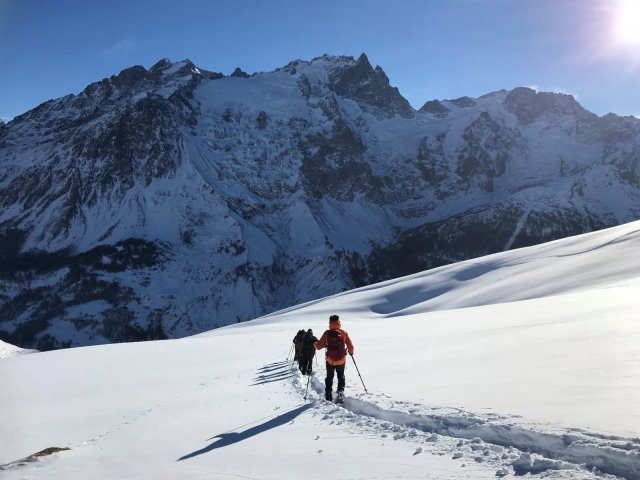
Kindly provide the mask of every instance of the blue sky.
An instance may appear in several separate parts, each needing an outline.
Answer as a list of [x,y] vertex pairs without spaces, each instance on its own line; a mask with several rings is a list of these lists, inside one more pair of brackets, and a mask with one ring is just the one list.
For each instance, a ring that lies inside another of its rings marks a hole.
[[[600,115],[610,112],[640,115],[640,25],[636,39],[632,33],[621,39],[619,24],[623,4],[640,0],[222,0],[139,1],[135,0],[0,0],[0,115],[5,121],[49,99],[80,92],[85,86],[135,64],[148,68],[164,56],[176,61],[188,58],[204,69],[230,74],[237,65],[248,72],[273,70],[295,59],[310,59],[325,53],[356,56],[365,51],[373,65],[379,64],[399,91],[418,109],[426,100],[478,96],[497,90],[523,86],[574,94],[584,107]],[[622,16],[637,22],[630,13]]]

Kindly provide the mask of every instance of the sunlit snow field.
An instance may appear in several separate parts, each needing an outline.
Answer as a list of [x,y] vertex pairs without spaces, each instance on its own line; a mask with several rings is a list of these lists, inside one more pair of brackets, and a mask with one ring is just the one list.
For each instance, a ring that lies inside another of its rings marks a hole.
[[[304,478],[486,478],[527,473],[553,478],[602,478],[597,471],[626,478],[640,478],[640,325],[637,314],[640,291],[640,221],[607,230],[476,259],[317,300],[255,320],[180,340],[110,345],[13,356],[0,360],[0,476],[7,479],[130,478],[238,478],[261,479]],[[355,357],[368,394],[350,358],[347,369],[347,399],[343,408],[322,401],[324,369],[321,354],[306,397],[307,380],[291,367],[290,343],[298,328],[312,328],[319,337],[331,313],[339,314],[355,345]],[[71,449],[36,459],[27,457],[51,446]]]

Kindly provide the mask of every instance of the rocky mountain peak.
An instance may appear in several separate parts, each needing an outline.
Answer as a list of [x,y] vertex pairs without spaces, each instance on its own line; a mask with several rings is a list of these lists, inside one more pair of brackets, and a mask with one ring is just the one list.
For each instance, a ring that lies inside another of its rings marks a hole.
[[56,348],[62,346],[171,337],[193,334],[351,288],[460,260],[596,229],[638,218],[640,201],[640,121],[631,117],[596,116],[581,108],[572,96],[517,89],[482,97],[428,102],[416,113],[378,66],[374,68],[365,54],[355,57],[325,55],[309,61],[297,60],[274,72],[261,73],[246,80],[216,81],[224,75],[202,70],[189,61],[160,60],[149,69],[136,66],[88,86],[84,92],[44,103],[0,128],[0,282],[0,338],[25,347]]
[[337,95],[356,100],[368,111],[380,117],[391,117],[397,114],[406,118],[411,118],[415,112],[406,99],[402,96],[397,88],[390,86],[388,78],[381,67],[373,68],[366,54],[362,53],[358,59],[346,64],[332,73],[331,78],[333,89]]
[[172,61],[168,58],[164,58],[160,60],[150,68],[150,71],[153,72],[158,71],[162,71],[168,68],[172,65]]
[[191,60],[187,59],[177,62],[172,62],[170,59],[164,58],[157,62],[148,70],[141,66],[134,66],[123,70],[117,75],[111,76],[108,80],[112,85],[118,89],[126,92],[135,93],[146,90],[151,90],[159,85],[185,77],[191,77],[195,75],[202,75],[208,78],[221,78],[222,74],[216,74],[199,69]]
[[173,62],[170,60],[165,58],[156,63],[153,67],[150,68],[149,73],[150,77],[157,80],[163,77],[174,78],[197,74],[202,72],[191,60],[185,59],[179,62]]
[[366,54],[363,51],[359,57],[356,62],[356,65],[361,65],[370,70],[372,70],[373,69]]
[[346,93],[352,93],[358,86],[373,79],[374,71],[366,56],[362,54],[357,61],[350,62],[338,69],[332,73],[332,80],[337,94]]
[[241,78],[249,78],[250,76],[239,67],[236,67],[235,69],[230,76],[232,77]]
[[428,113],[432,114],[437,117],[441,118],[447,115],[450,110],[439,101],[437,100],[429,100],[418,110],[422,113]]
[[519,121],[524,124],[528,124],[533,122],[540,117],[544,115],[552,117],[558,117],[566,115],[594,118],[597,117],[583,108],[572,95],[550,92],[538,92],[530,88],[524,87],[519,87],[512,90],[507,96],[504,103],[507,110],[516,115]]
[[147,75],[147,70],[143,66],[137,65],[122,70],[118,75],[114,75],[110,77],[110,81],[115,85],[119,87],[127,89],[135,86],[145,79]]
[[467,96],[463,96],[455,99],[449,100],[448,101],[452,104],[459,108],[469,108],[474,107],[478,104],[477,103],[473,98]]

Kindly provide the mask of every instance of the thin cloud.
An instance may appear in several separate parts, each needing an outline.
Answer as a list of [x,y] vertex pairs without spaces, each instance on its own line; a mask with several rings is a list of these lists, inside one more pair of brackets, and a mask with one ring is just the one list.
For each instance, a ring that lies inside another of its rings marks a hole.
[[111,46],[104,49],[100,52],[100,55],[105,58],[113,58],[133,53],[140,49],[140,42],[133,38],[127,38],[122,40]]

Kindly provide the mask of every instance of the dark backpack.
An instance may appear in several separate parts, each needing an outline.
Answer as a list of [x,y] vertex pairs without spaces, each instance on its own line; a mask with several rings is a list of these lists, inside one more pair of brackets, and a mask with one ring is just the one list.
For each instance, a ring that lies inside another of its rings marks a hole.
[[293,340],[293,342],[296,346],[297,347],[299,346],[302,339],[305,334],[305,331],[303,330],[299,330]]
[[346,356],[346,350],[344,338],[340,330],[327,330],[327,347],[326,356],[335,361],[340,360]]
[[305,334],[305,330],[299,330],[293,340],[293,343],[295,347],[295,351],[294,358],[296,360],[299,358],[302,339]]
[[314,356],[315,352],[315,348],[313,344],[319,340],[316,337],[307,333],[302,339],[301,344],[301,350],[305,355],[309,356]]

